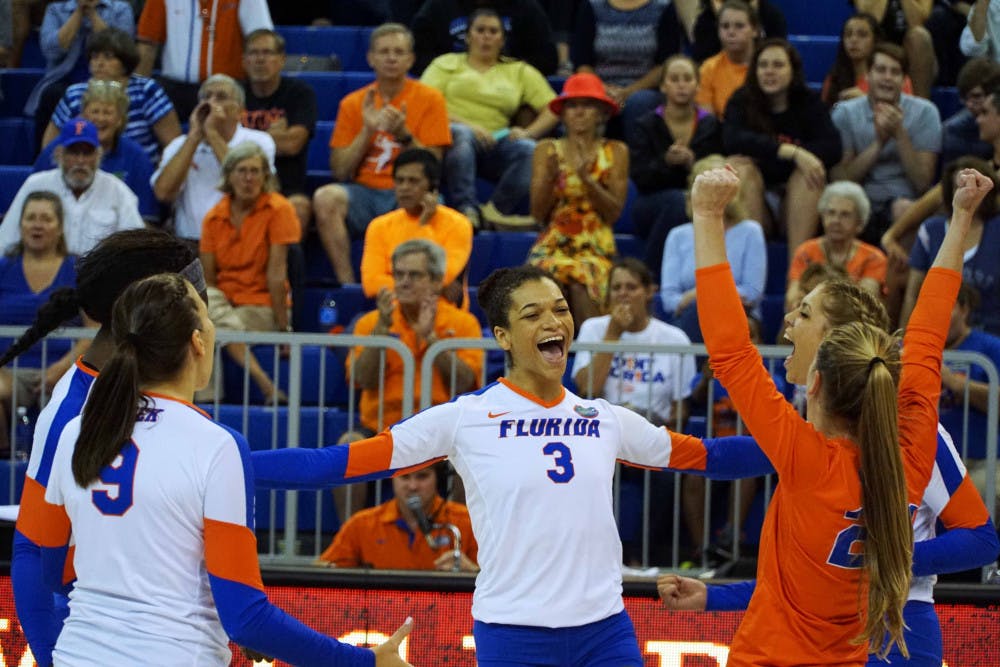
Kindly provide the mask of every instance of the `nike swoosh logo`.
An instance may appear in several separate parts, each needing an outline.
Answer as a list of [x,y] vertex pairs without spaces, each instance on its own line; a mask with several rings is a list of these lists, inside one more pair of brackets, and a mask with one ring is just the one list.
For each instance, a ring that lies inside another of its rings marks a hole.
[[506,411],[504,412],[494,413],[492,412],[488,412],[488,418],[492,419],[500,417],[506,415],[510,413],[510,411]]

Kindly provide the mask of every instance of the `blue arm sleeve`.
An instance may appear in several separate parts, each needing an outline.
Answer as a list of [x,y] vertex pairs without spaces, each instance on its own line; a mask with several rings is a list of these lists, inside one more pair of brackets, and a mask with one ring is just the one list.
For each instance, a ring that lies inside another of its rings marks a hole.
[[307,490],[321,489],[339,485],[391,477],[395,471],[390,469],[375,472],[365,475],[346,477],[346,471],[349,447],[344,444],[317,449],[281,449],[251,452],[251,456],[257,488],[265,488]]
[[312,630],[274,606],[268,601],[264,592],[249,586],[209,574],[209,578],[215,603],[223,626],[229,637],[238,644],[280,659],[291,664],[304,666],[375,667],[375,656],[373,651],[344,644]]
[[63,584],[63,576],[68,554],[68,545],[57,547],[41,547],[41,573],[43,581],[49,592],[67,596],[72,589],[73,582]]
[[913,575],[920,576],[956,572],[983,566],[996,560],[1000,547],[997,532],[990,520],[976,528],[954,528],[932,539],[918,542],[914,546],[914,554]]
[[12,585],[14,594],[17,616],[35,659],[40,667],[47,667],[52,664],[52,651],[61,629],[63,619],[56,609],[52,593],[46,584],[46,578],[43,574],[43,566],[41,548],[26,537],[19,531],[15,530],[11,568]]
[[727,436],[716,438],[707,438],[702,440],[706,451],[706,462],[704,470],[691,469],[674,470],[680,472],[701,476],[714,480],[733,480],[757,477],[775,473],[774,467],[751,436]]
[[731,584],[717,585],[708,585],[707,592],[706,611],[741,611],[746,609],[755,589],[756,580],[748,580]]

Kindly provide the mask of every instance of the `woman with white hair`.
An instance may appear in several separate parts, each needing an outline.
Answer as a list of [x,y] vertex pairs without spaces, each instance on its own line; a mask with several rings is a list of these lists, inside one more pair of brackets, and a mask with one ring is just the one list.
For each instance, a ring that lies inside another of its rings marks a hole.
[[868,222],[871,210],[871,204],[863,188],[856,183],[848,181],[835,181],[825,188],[817,204],[824,233],[820,236],[806,241],[796,248],[789,268],[786,293],[786,311],[791,310],[801,299],[800,276],[810,264],[827,264],[843,268],[849,278],[880,298],[884,290],[887,267],[887,257],[879,248],[859,240],[859,236]]
[[[203,221],[199,248],[207,285],[209,316],[219,328],[246,331],[290,331],[288,304],[287,271],[288,246],[299,242],[301,230],[293,205],[277,191],[277,181],[264,150],[254,142],[244,142],[231,149],[224,160],[219,188],[225,195],[207,214]],[[243,344],[230,343],[226,347],[227,353],[240,365],[248,363],[251,377],[266,398],[282,400],[283,396],[260,366],[253,354],[245,352]]]

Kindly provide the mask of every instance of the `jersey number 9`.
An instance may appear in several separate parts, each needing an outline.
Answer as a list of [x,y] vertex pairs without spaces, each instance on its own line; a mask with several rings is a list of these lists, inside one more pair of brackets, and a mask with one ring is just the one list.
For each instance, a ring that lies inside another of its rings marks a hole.
[[103,515],[122,516],[131,508],[133,501],[133,490],[135,472],[139,451],[134,442],[130,441],[120,451],[121,461],[116,460],[102,469],[99,479],[104,486],[117,486],[117,493],[113,499],[108,490],[102,489],[92,491],[92,502]]

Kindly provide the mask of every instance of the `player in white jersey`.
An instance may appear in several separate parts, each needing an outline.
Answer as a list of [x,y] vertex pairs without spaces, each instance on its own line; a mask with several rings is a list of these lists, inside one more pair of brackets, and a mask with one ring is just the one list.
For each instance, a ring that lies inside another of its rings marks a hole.
[[472,610],[478,666],[483,667],[537,664],[641,667],[644,663],[622,599],[622,551],[613,513],[612,484],[616,461],[658,468],[705,469],[713,460],[699,439],[669,433],[628,409],[600,399],[582,399],[561,386],[574,327],[570,309],[557,284],[537,267],[517,267],[495,271],[479,288],[479,300],[508,359],[509,375],[477,392],[428,409],[397,424],[373,438],[344,446],[316,450],[290,449],[253,453],[254,470],[261,486],[311,488],[368,478],[449,458],[464,481],[471,520],[481,550]]
[[[51,653],[67,610],[65,595],[53,596],[42,580],[40,538],[43,531],[38,508],[42,505],[57,442],[66,424],[80,413],[94,379],[113,349],[109,327],[101,327],[89,349],[52,389],[50,400],[40,413],[36,424],[15,533],[11,571],[18,618],[36,660],[41,667],[52,665]],[[48,333],[83,311],[88,318],[99,324],[109,323],[112,304],[127,286],[138,279],[162,272],[179,272],[194,282],[204,283],[196,253],[173,235],[154,230],[131,230],[110,235],[79,260],[75,288],[58,291],[40,308],[32,327],[0,357],[0,366],[5,365]]]
[[[115,304],[111,326],[116,349],[95,381],[81,417],[70,422],[59,439],[41,511],[44,576],[55,587],[72,582],[70,612],[55,647],[54,662],[59,665],[142,664],[151,660],[164,665],[229,665],[228,637],[240,644],[297,665],[407,665],[397,654],[400,641],[410,632],[409,620],[389,641],[374,650],[352,647],[310,630],[269,603],[263,592],[253,531],[253,478],[249,463],[249,449],[243,436],[218,424],[191,404],[195,389],[206,386],[212,367],[215,333],[205,305],[191,284],[176,274],[161,274],[130,285]],[[63,568],[72,528],[72,568]]]

